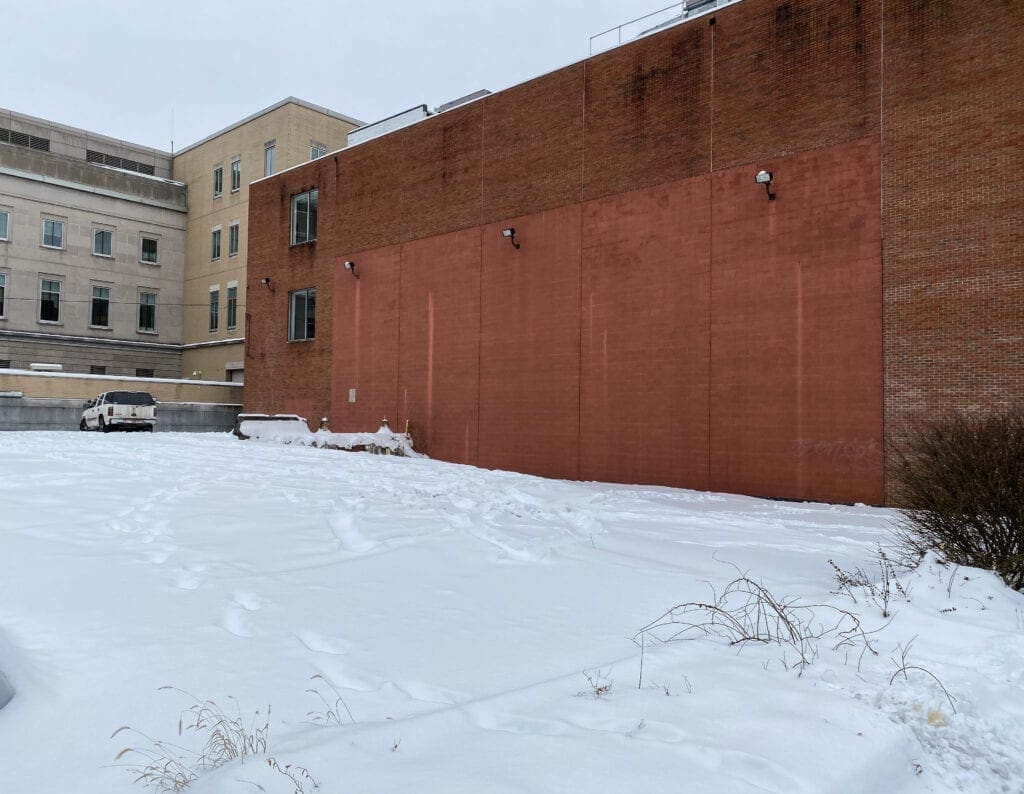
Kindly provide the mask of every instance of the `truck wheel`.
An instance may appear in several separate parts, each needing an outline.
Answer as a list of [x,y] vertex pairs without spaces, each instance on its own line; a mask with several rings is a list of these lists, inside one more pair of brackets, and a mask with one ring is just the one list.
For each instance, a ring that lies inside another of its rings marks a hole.
[[88,429],[84,418],[83,417],[80,421],[79,428],[80,431],[85,431]]
[[104,419],[101,415],[99,418],[99,431],[106,433],[110,432],[110,426],[106,424]]

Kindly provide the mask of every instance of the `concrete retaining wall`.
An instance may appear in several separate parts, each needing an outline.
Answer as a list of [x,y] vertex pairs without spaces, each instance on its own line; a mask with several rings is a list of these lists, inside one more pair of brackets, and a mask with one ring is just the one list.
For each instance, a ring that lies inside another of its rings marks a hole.
[[[0,396],[0,431],[33,430],[77,430],[83,412],[83,401],[75,399],[58,399]],[[157,408],[156,431],[199,432],[229,432],[233,429],[235,418],[241,409],[241,404],[171,403],[159,402]]]

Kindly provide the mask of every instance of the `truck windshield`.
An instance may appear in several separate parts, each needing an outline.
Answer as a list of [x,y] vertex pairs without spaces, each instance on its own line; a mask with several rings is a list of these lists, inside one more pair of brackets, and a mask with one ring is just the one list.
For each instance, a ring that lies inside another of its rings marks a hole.
[[115,404],[143,406],[151,406],[155,405],[155,400],[149,393],[143,392],[120,392],[109,392],[106,396],[106,403],[111,404]]

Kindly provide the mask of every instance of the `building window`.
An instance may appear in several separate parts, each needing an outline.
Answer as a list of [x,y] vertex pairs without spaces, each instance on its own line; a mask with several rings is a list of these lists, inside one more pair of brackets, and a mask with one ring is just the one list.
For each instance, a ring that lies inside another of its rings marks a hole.
[[219,325],[219,289],[213,289],[210,291],[209,314],[209,329],[211,332],[217,330]]
[[314,160],[326,156],[327,152],[327,147],[323,144],[316,142],[311,142],[310,147],[310,160]]
[[270,142],[265,145],[264,160],[264,176],[268,176],[274,174],[275,164],[275,159],[276,147],[275,142]]
[[231,164],[231,193],[237,192],[240,190],[241,180],[241,167],[240,160],[234,160]]
[[231,222],[229,226],[229,256],[235,256],[238,254],[239,246],[239,222]]
[[220,197],[222,195],[223,181],[223,168],[219,166],[214,169],[213,175],[214,187],[214,198]]
[[106,375],[106,366],[100,365],[90,365],[90,375]]
[[0,272],[0,318],[6,318],[6,274]]
[[63,249],[63,233],[64,225],[63,221],[43,219],[43,246],[48,248]]
[[10,241],[10,211],[0,211],[0,241]]
[[289,293],[289,341],[296,341],[311,340],[315,338],[315,318],[316,288],[310,288]]
[[112,240],[113,234],[111,230],[97,229],[93,229],[93,254],[99,256],[112,257]]
[[156,293],[150,292],[139,292],[138,330],[151,332],[155,331]]
[[221,253],[221,229],[217,228],[212,231],[211,240],[211,260],[219,260]]
[[150,368],[136,368],[135,373],[136,377],[145,378],[154,378],[154,369]]
[[227,290],[227,329],[232,329],[236,328],[237,322],[237,286],[229,286]]
[[152,264],[157,264],[158,240],[154,238],[149,238],[143,237],[141,241],[141,262]]
[[90,325],[94,327],[109,327],[110,288],[104,287],[92,286],[91,314]]
[[60,302],[61,282],[56,280],[42,279],[40,291],[40,313],[39,317],[40,321],[57,323],[60,319]]
[[292,196],[291,229],[291,245],[307,243],[315,240],[317,231],[317,218],[318,190],[314,189],[307,192]]

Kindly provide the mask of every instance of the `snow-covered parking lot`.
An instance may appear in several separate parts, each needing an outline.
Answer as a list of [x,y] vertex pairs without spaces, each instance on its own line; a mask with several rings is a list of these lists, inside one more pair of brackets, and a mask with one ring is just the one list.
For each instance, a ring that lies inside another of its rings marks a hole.
[[[123,748],[154,751],[147,738],[200,749],[202,732],[178,731],[179,717],[194,701],[169,685],[209,700],[250,727],[271,726],[257,756],[199,772],[189,792],[233,792],[325,792],[786,792],[1024,792],[1024,599],[981,570],[942,568],[931,559],[900,580],[910,597],[892,596],[890,621],[866,592],[839,596],[830,558],[841,568],[873,570],[873,548],[888,539],[890,510],[790,503],[665,488],[553,481],[426,460],[391,458],[237,440],[227,435],[39,433],[0,433],[0,671],[15,695],[0,711],[0,791],[111,794],[143,790],[129,772],[146,758]],[[822,637],[801,676],[791,647],[756,643],[737,648],[715,635],[662,644],[635,632],[676,604],[710,598],[709,582],[720,591],[740,569],[779,597],[815,606],[817,626],[834,623],[834,606],[860,619],[877,656]],[[908,643],[907,674],[893,677]]]

